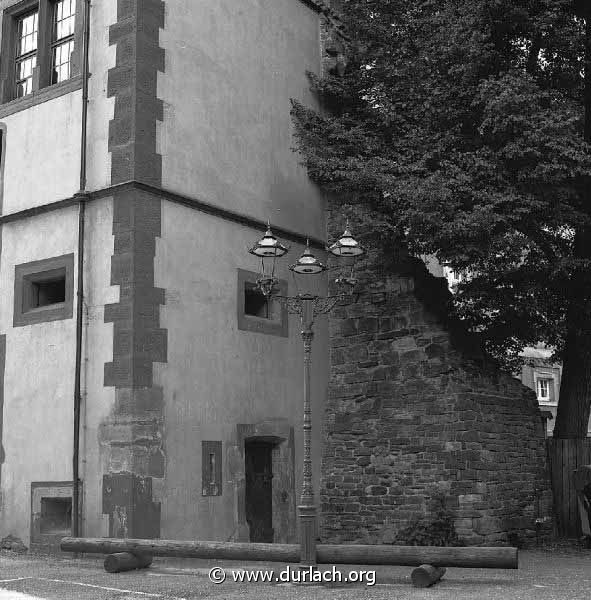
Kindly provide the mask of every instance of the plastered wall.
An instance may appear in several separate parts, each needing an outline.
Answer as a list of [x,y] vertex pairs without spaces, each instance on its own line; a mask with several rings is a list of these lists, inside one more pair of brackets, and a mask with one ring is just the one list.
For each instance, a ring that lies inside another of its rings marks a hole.
[[0,264],[0,330],[6,333],[6,359],[4,379],[4,410],[2,443],[5,455],[2,467],[2,509],[0,513],[0,532],[4,535],[13,534],[28,542],[30,509],[30,482],[35,481],[58,481],[71,480],[72,436],[72,398],[74,382],[74,319],[70,319],[13,328],[14,292],[14,267],[18,264],[76,252],[77,212],[74,207],[16,223],[4,225],[2,229],[3,247]]
[[[271,428],[293,427],[295,431],[296,482],[295,495],[299,498],[301,479],[303,392],[303,353],[298,316],[290,316],[288,338],[237,329],[237,268],[257,271],[256,261],[245,249],[260,237],[260,232],[164,201],[162,208],[162,237],[157,241],[156,285],[166,289],[166,303],[161,310],[161,326],[168,330],[168,363],[156,366],[156,378],[164,388],[166,472],[162,497],[162,538],[237,540],[236,523],[239,500],[236,487],[245,462],[240,463],[238,425],[274,422]],[[327,324],[319,317],[314,344],[312,389],[315,430],[313,449],[316,481],[320,462],[319,425],[326,393],[327,377]],[[221,440],[223,445],[223,493],[217,497],[203,497],[201,475],[201,440]],[[277,275],[288,280],[290,295],[296,291],[287,274],[288,256]],[[289,257],[295,260],[303,248],[294,244]],[[322,283],[313,288],[322,292]]]
[[3,213],[7,214],[71,197],[79,188],[81,91],[79,90],[5,117],[0,120],[6,127],[6,135],[3,202]]
[[165,28],[160,32],[160,44],[165,50],[165,70],[158,78],[158,97],[164,101],[164,118],[159,130],[159,150],[163,158],[163,187],[263,220],[270,217],[273,223],[316,237],[323,237],[322,203],[318,191],[312,186],[292,149],[293,144],[290,114],[290,97],[313,104],[305,71],[319,72],[320,64],[319,20],[317,14],[298,0],[221,0],[212,3],[205,0],[168,0],[166,4]]

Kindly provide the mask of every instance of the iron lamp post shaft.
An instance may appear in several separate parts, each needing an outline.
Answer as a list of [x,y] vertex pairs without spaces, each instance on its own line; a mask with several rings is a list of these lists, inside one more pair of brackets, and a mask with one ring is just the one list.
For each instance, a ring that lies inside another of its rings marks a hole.
[[311,566],[316,565],[316,546],[317,512],[315,502],[312,475],[311,439],[312,429],[311,398],[311,354],[313,335],[313,299],[303,299],[301,308],[302,336],[304,351],[304,396],[303,419],[303,446],[304,450],[303,463],[303,477],[301,498],[299,508],[301,556],[300,563],[304,566]]

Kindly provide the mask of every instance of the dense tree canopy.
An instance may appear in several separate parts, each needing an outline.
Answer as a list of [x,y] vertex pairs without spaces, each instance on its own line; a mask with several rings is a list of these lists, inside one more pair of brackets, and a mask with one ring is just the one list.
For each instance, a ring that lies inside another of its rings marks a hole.
[[[468,271],[472,276],[457,289],[457,310],[471,328],[482,332],[491,354],[513,367],[523,347],[541,341],[552,345],[565,363],[566,384],[560,394],[568,395],[568,384],[583,411],[575,419],[588,418],[591,384],[580,370],[591,367],[591,268],[590,145],[585,139],[585,45],[589,28],[573,0],[343,0],[344,62],[321,78],[310,76],[323,108],[319,111],[293,102],[298,148],[313,180],[348,203],[372,206],[375,232],[384,248],[403,239],[415,254],[433,254],[456,271]],[[569,364],[568,336],[578,349],[589,353],[588,366]],[[587,96],[591,96],[591,76]]]

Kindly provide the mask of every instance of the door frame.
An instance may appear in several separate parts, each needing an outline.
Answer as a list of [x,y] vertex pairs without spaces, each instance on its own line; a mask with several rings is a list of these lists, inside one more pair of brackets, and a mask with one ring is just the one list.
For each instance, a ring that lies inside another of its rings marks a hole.
[[296,516],[295,463],[295,452],[294,429],[286,419],[275,419],[252,424],[237,424],[235,444],[228,449],[229,476],[234,485],[234,514],[235,528],[230,540],[238,542],[249,542],[250,534],[246,517],[245,442],[259,441],[273,444],[272,453],[272,524],[274,531],[274,543],[295,543],[297,539]]

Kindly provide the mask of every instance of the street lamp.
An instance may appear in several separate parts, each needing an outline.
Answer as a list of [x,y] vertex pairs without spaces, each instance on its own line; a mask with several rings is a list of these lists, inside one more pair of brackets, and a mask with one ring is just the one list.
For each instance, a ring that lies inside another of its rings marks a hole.
[[[260,274],[256,285],[267,298],[279,301],[290,313],[299,315],[301,320],[301,333],[304,349],[304,389],[303,434],[304,447],[302,492],[298,512],[300,524],[300,540],[301,548],[300,563],[305,566],[312,566],[316,564],[316,543],[315,539],[317,516],[312,478],[311,437],[312,424],[310,395],[311,389],[311,354],[314,320],[317,315],[329,313],[341,299],[352,292],[357,280],[353,277],[354,261],[364,253],[364,249],[351,234],[348,222],[342,236],[333,244],[325,249],[333,255],[348,264],[348,273],[342,272],[335,280],[342,292],[334,295],[321,296],[307,292],[298,293],[294,296],[282,296],[278,294],[278,280],[275,276],[276,261],[290,250],[273,235],[269,222],[266,233],[248,252],[261,259]],[[305,250],[295,263],[288,267],[294,276],[309,276],[322,274],[328,268],[313,254],[308,240]]]

